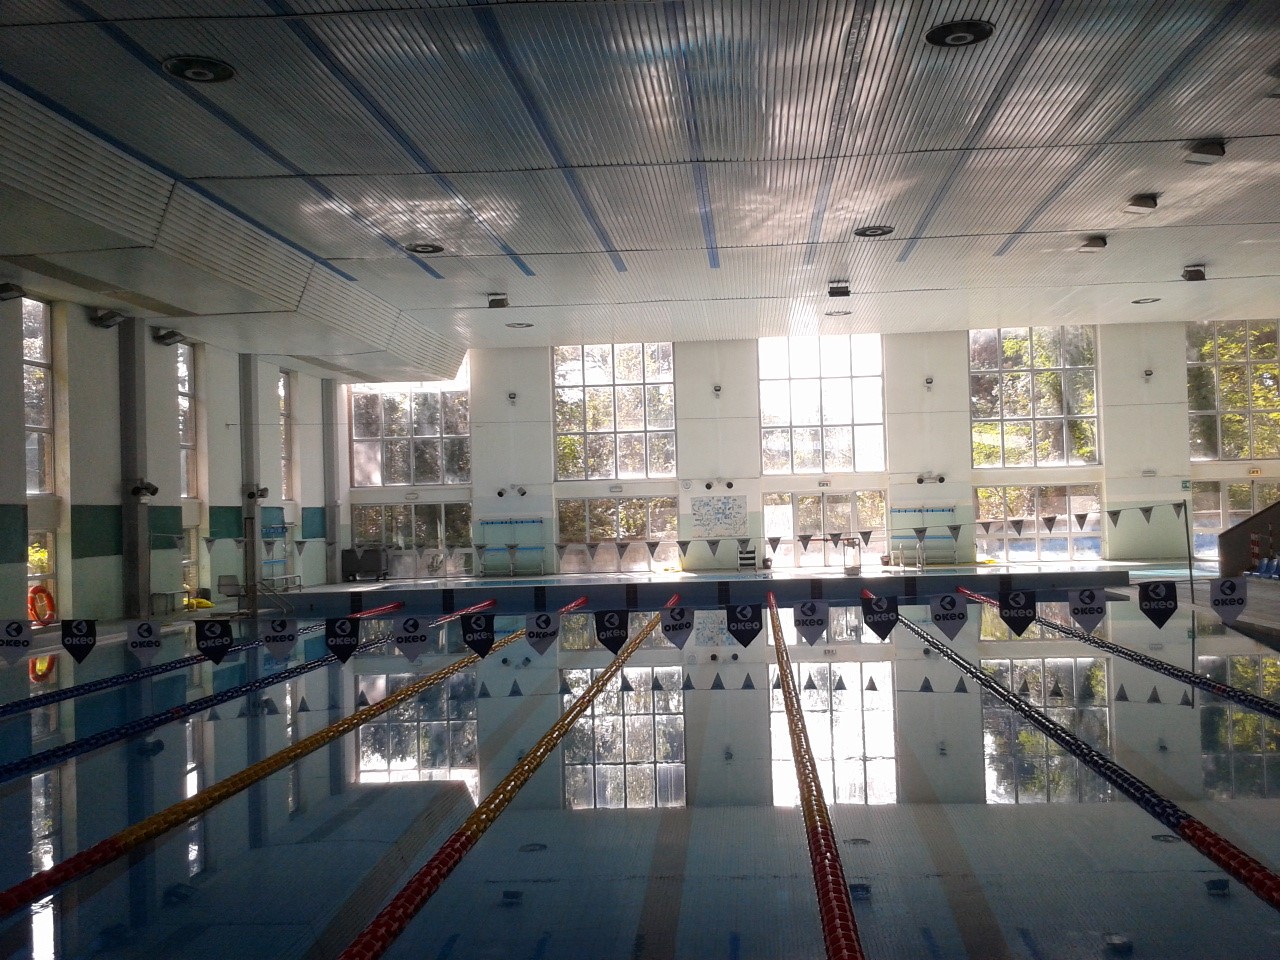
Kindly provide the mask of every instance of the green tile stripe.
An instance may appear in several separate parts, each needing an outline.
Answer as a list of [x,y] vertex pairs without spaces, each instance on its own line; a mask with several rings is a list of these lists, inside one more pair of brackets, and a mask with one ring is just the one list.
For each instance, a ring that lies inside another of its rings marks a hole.
[[71,532],[71,551],[73,559],[110,556],[119,556],[123,554],[123,526],[122,507],[117,504],[80,504],[70,506]]
[[325,507],[301,507],[301,524],[300,539],[324,539],[326,535],[325,514]]
[[243,536],[243,512],[240,506],[211,506],[209,508],[209,536],[213,538],[239,538]]
[[156,550],[170,549],[175,550],[181,547],[182,525],[182,508],[178,506],[151,506],[149,510],[149,523],[151,538],[151,549]]
[[27,504],[0,504],[0,563],[6,564],[19,563],[25,564],[27,560]]
[[284,513],[284,508],[277,506],[262,506],[260,509],[260,523],[262,527],[283,526],[285,522]]

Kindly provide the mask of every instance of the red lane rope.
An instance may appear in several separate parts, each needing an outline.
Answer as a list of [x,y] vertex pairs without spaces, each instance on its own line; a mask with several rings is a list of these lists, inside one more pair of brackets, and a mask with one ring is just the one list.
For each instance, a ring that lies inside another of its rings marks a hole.
[[802,707],[785,644],[775,596],[769,591],[767,597],[783,699],[787,717],[818,903],[826,954],[829,960],[863,960],[864,956],[858,934],[850,894],[804,722]]

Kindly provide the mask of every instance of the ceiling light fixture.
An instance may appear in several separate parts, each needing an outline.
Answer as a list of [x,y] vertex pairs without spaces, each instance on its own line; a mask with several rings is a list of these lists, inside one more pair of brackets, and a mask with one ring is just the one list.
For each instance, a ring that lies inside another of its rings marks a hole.
[[1162,299],[1158,297],[1147,297],[1143,298],[1139,298],[1131,301],[1132,304],[1143,305],[1158,302]]
[[1212,165],[1223,159],[1225,155],[1225,141],[1218,139],[1197,141],[1189,147],[1185,162],[1200,165]]
[[925,36],[926,41],[932,45],[940,47],[962,47],[977,44],[989,38],[994,30],[994,25],[988,22],[979,20],[958,20],[936,26],[928,31]]
[[20,285],[13,283],[0,283],[0,302],[21,298],[26,296],[26,291]]
[[444,252],[444,247],[439,244],[427,241],[409,243],[405,247],[406,251],[413,254],[428,255],[432,255],[439,254]]
[[1157,209],[1158,203],[1157,195],[1153,193],[1146,193],[1132,196],[1123,208],[1126,213],[1142,215],[1152,213]]
[[1193,282],[1206,280],[1205,264],[1193,264],[1184,267],[1182,273],[1182,280]]
[[1107,247],[1107,238],[1103,235],[1092,235],[1085,238],[1077,249],[1078,252],[1087,253],[1095,253],[1099,252]]
[[222,83],[235,77],[235,69],[226,62],[212,58],[197,56],[174,56],[164,61],[162,65],[164,70],[172,76],[185,81],[197,83]]
[[509,305],[508,296],[504,293],[489,293],[487,297],[488,308],[493,309],[498,309],[505,308]]
[[851,315],[853,311],[847,310],[830,310],[824,312],[824,315],[828,317],[842,317]]
[[528,329],[533,328],[534,324],[527,322],[512,321],[505,324],[506,327],[512,329]]
[[886,236],[894,233],[894,227],[887,225],[873,225],[855,229],[854,234],[859,237],[872,238]]
[[180,331],[169,329],[153,328],[152,335],[152,339],[159,344],[166,346],[173,346],[178,344],[187,342],[185,337]]
[[828,289],[828,296],[833,298],[838,297],[849,297],[851,294],[851,289],[848,281],[830,281]]
[[117,310],[104,309],[92,312],[89,317],[89,322],[95,326],[104,329],[111,329],[123,322],[128,317]]

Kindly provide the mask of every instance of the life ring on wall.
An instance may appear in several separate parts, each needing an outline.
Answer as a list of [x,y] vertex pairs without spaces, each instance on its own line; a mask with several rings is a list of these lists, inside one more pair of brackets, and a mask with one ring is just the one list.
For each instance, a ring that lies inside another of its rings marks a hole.
[[28,662],[29,670],[29,680],[33,683],[45,683],[56,678],[57,653],[44,656],[31,657]]
[[52,594],[45,586],[37,584],[30,588],[28,594],[28,613],[29,619],[43,626],[53,623],[57,616],[56,604]]

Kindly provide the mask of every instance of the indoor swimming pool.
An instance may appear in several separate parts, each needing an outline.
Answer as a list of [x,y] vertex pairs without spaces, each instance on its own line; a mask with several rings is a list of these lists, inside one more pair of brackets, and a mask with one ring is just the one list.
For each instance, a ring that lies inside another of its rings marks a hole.
[[[165,624],[148,668],[108,628],[82,664],[47,638],[5,670],[0,789],[6,848],[48,882],[2,893],[4,956],[39,958],[508,958],[788,958],[824,956],[825,899],[810,854],[824,829],[842,865],[838,877],[866,958],[1271,957],[1280,949],[1276,910],[1197,848],[1233,844],[1269,871],[1280,868],[1280,719],[1248,706],[1280,698],[1280,653],[1225,626],[1207,607],[1208,580],[1159,628],[1141,613],[1128,571],[969,574],[861,578],[548,578],[467,582],[448,596],[400,582],[298,595],[315,613],[286,624],[232,619],[235,646],[202,657],[190,621]],[[1090,585],[1109,602],[1092,644],[1073,637],[1066,591]],[[1020,637],[978,596],[1034,591],[1038,617]],[[448,862],[429,882],[432,895],[393,922],[376,916],[421,867]],[[900,622],[882,638],[865,619],[861,591],[899,601]],[[950,640],[927,605],[943,595],[962,598],[963,623]],[[808,821],[796,756],[823,794],[826,826]],[[508,638],[562,607],[557,638]],[[768,592],[776,594],[787,663],[781,666],[769,621]],[[1265,609],[1280,598],[1280,585],[1250,584],[1252,602]],[[1045,734],[1033,717],[1048,717],[1080,745],[1069,749]],[[546,736],[576,703],[583,712],[552,745]],[[1092,766],[1095,753],[1120,771],[1121,789]],[[335,641],[338,622],[355,624],[358,647]],[[787,713],[791,699],[803,716],[803,745]],[[601,642],[616,627],[624,665]],[[653,618],[670,601],[684,613]]]

